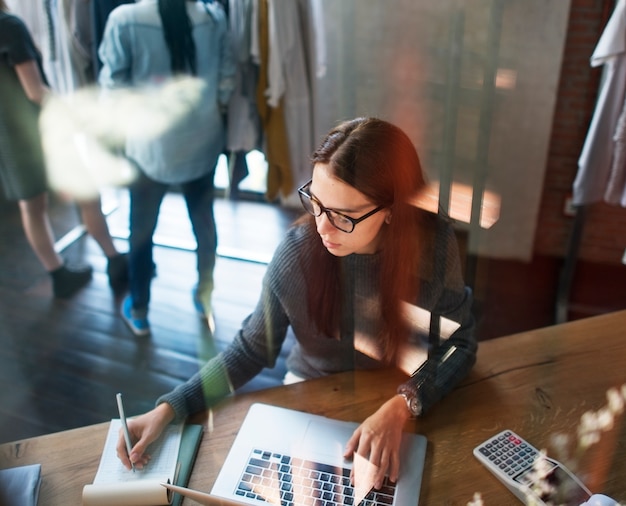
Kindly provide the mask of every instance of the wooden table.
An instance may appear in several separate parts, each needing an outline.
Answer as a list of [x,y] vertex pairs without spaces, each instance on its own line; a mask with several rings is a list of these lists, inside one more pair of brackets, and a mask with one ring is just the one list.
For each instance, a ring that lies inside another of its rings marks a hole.
[[[550,448],[550,435],[564,433],[574,436],[581,415],[588,410],[597,410],[606,404],[606,390],[626,383],[626,310],[614,313],[487,341],[480,344],[477,363],[469,377],[459,387],[422,419],[408,422],[406,430],[425,434],[429,441],[420,504],[431,505],[465,505],[479,491],[486,506],[497,506],[521,503],[472,456],[472,448],[504,427],[512,429],[540,448]],[[393,393],[404,375],[394,369],[340,374],[289,386],[268,389],[228,399],[213,409],[211,419],[204,418],[206,430],[189,486],[204,491],[210,490],[250,403],[265,402],[346,420],[361,421]],[[0,469],[41,462],[43,477],[39,504],[45,506],[79,505],[83,485],[93,482],[108,424],[106,423],[0,445]],[[626,503],[626,426],[619,417],[613,428],[579,460],[579,471],[592,491],[605,493]]]

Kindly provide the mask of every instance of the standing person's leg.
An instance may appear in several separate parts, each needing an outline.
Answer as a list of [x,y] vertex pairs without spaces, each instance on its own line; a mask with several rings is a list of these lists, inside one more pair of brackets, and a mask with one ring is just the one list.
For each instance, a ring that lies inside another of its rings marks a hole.
[[54,238],[47,210],[48,206],[48,196],[45,192],[29,199],[23,199],[18,201],[24,232],[31,247],[39,260],[52,277],[54,296],[61,298],[69,297],[90,281],[92,273],[91,266],[71,268],[65,265],[63,260],[54,248]]
[[156,182],[141,174],[138,179],[129,187],[130,197],[129,275],[130,295],[125,298],[122,305],[122,316],[135,335],[147,335],[151,332],[147,317],[150,298],[150,287],[154,268],[153,255],[153,235],[157,224],[160,205],[167,189],[167,185]]
[[101,208],[101,200],[98,196],[96,199],[88,201],[80,201],[78,204],[81,214],[82,219],[88,233],[91,235],[101,248],[104,254],[109,258],[119,254],[114,244],[105,218]]
[[128,256],[119,252],[115,246],[109,230],[109,228],[102,210],[100,196],[95,199],[88,201],[83,201],[78,204],[81,211],[82,220],[88,232],[98,244],[107,258],[107,274],[109,278],[109,283],[111,287],[116,294],[122,294],[128,287]]
[[193,296],[196,308],[207,320],[210,326],[213,326],[211,299],[214,286],[214,271],[216,259],[217,239],[217,233],[213,207],[214,195],[214,179],[215,171],[213,170],[208,175],[196,180],[182,185],[182,188],[186,203],[189,216],[197,243],[197,259],[198,283],[194,290]]
[[59,268],[63,265],[63,260],[54,248],[54,238],[47,210],[48,204],[48,198],[47,193],[42,193],[37,196],[27,200],[19,200],[19,206],[23,228],[28,241],[31,247],[46,270],[51,272]]

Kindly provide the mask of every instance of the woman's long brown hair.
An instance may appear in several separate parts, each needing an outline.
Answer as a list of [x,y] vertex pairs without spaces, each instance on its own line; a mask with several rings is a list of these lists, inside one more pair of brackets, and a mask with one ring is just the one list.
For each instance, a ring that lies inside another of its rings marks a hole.
[[[398,344],[407,338],[408,328],[402,314],[401,301],[414,301],[417,294],[417,272],[419,257],[419,222],[411,201],[425,185],[419,157],[413,143],[401,129],[383,120],[375,118],[358,118],[340,124],[328,133],[311,158],[312,164],[321,163],[328,164],[334,176],[360,191],[376,206],[381,205],[391,209],[391,223],[383,225],[384,246],[381,251],[380,288],[380,299],[382,320],[382,332],[381,339],[385,359],[389,361],[394,357]],[[340,328],[341,316],[341,259],[330,254],[323,245],[315,232],[310,238],[310,247],[313,253],[313,265],[307,270],[308,280],[308,307],[313,319],[320,330],[330,336],[337,336]],[[310,216],[302,219],[312,221],[314,226],[314,218]]]

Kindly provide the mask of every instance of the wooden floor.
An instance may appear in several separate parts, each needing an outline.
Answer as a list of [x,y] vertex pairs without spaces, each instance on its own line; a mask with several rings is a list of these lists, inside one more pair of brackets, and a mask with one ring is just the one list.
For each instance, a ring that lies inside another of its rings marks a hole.
[[[15,207],[2,208],[0,259],[0,340],[0,443],[109,420],[116,416],[115,392],[123,392],[128,415],[138,414],[151,408],[156,398],[192,375],[204,361],[228,343],[256,302],[267,261],[295,214],[265,203],[216,201],[219,240],[215,290],[213,299],[217,329],[213,337],[195,313],[190,294],[196,280],[195,255],[189,248],[194,244],[183,201],[178,195],[169,194],[162,208],[156,238],[163,246],[155,247],[157,276],[154,280],[149,318],[153,335],[148,338],[134,338],[119,316],[119,301],[112,296],[105,273],[106,261],[93,239],[84,235],[63,253],[69,258],[86,260],[95,267],[93,281],[72,299],[65,301],[52,299],[50,281],[25,242]],[[53,227],[60,237],[78,223],[74,207],[58,202],[52,206]],[[127,250],[126,202],[122,193],[118,209],[108,216],[110,225],[120,250]],[[284,372],[284,357],[276,368],[263,372],[245,388],[256,389],[279,384]]]

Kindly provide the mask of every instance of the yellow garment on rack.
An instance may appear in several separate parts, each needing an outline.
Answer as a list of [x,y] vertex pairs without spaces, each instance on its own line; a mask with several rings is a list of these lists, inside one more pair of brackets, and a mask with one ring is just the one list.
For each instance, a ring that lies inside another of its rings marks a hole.
[[270,107],[267,103],[265,92],[268,87],[268,79],[267,66],[269,58],[269,17],[268,0],[259,0],[259,49],[261,58],[259,76],[257,87],[257,106],[265,138],[265,155],[268,165],[266,198],[270,201],[274,200],[281,194],[286,197],[293,189],[293,178],[290,161],[290,157],[286,127],[285,123],[282,98],[278,107]]

